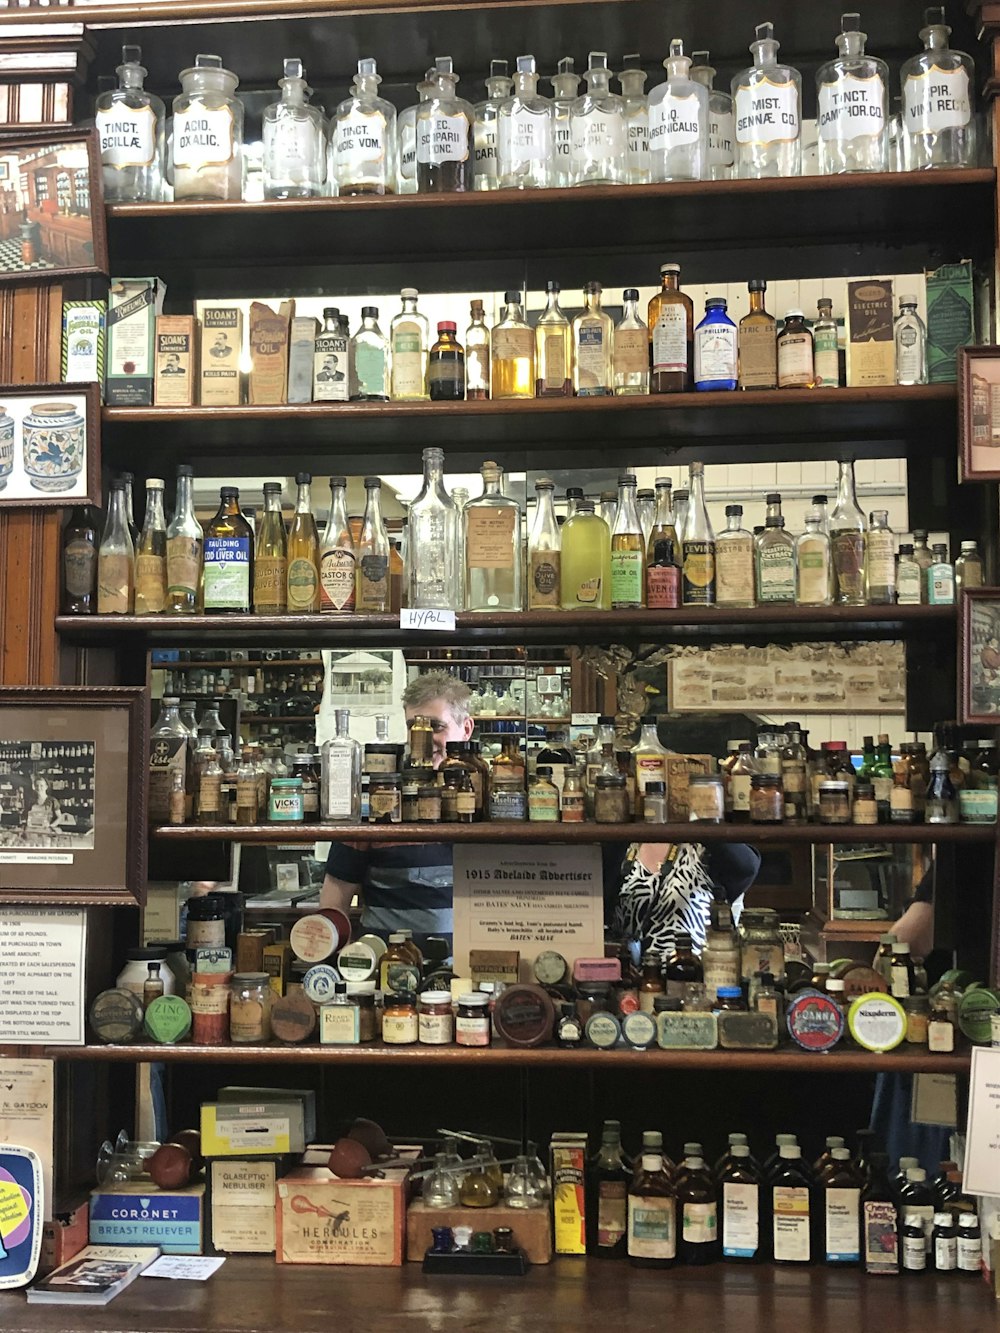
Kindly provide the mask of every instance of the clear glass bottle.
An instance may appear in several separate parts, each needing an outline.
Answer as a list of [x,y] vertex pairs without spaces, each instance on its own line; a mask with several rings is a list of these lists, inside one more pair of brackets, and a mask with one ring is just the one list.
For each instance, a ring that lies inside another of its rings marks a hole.
[[535,397],[572,397],[573,339],[571,326],[559,305],[560,284],[549,280],[546,284],[547,304],[535,327],[535,364],[536,370]]
[[505,304],[501,320],[493,329],[491,335],[491,393],[494,400],[512,398],[533,398],[535,394],[535,337],[525,318],[521,292],[512,290],[504,293]]
[[614,329],[613,348],[613,386],[615,396],[647,395],[649,391],[649,342],[648,329],[639,312],[639,291],[633,287],[623,291],[623,311],[622,318]]
[[572,185],[624,183],[626,168],[626,149],[624,103],[620,97],[610,91],[610,75],[606,52],[590,52],[586,77],[587,91],[573,101],[571,113]]
[[562,549],[561,554],[560,597],[562,609],[569,610],[593,609],[611,610],[611,534],[607,523],[595,511],[592,501],[580,500],[573,515],[565,521],[561,530]]
[[671,542],[674,548],[675,556],[679,556],[677,526],[673,506],[671,478],[657,477],[655,483],[655,496],[656,506],[651,527],[647,541],[647,562],[654,558],[654,550],[656,542],[666,540]]
[[618,498],[616,518],[611,537],[611,604],[614,609],[623,609],[645,606],[645,546],[641,526],[636,509],[636,477],[630,474],[624,474],[618,477]]
[[124,471],[119,474],[125,488],[125,503],[126,521],[134,546],[138,544],[139,530],[134,519],[134,501],[133,496],[134,474],[130,471]]
[[888,524],[888,510],[873,510],[869,516],[869,525],[865,543],[865,577],[866,599],[869,604],[894,604],[896,600],[896,586],[895,535]]
[[538,76],[534,55],[524,55],[517,58],[513,93],[501,103],[499,110],[499,188],[521,189],[546,188],[549,184],[552,152],[551,133],[551,101],[538,93]]
[[645,91],[646,74],[642,68],[641,54],[626,54],[623,59],[623,68],[618,77],[624,109],[626,137],[626,160],[625,183],[630,184],[641,184],[650,182],[648,101]]
[[705,315],[694,331],[694,389],[702,391],[735,390],[738,384],[737,369],[737,328],[727,313],[727,300],[722,297],[711,297],[706,300]]
[[767,508],[764,531],[756,537],[757,600],[759,604],[793,603],[795,599],[795,541],[785,530],[785,520],[781,512],[781,497],[779,493],[769,493],[766,497]]
[[140,46],[127,45],[122,47],[122,63],[117,68],[118,86],[100,94],[97,100],[95,120],[102,166],[104,200],[108,202],[158,202],[162,196],[165,162],[165,106],[161,99],[143,88],[147,70],[141,65],[142,55]]
[[349,525],[346,503],[347,477],[333,475],[329,480],[331,492],[331,502],[327,525],[322,540],[320,550],[320,612],[350,613],[356,609],[356,576],[357,556],[355,542]]
[[146,500],[143,526],[135,552],[135,583],[134,610],[136,615],[160,613],[165,609],[167,586],[166,555],[166,526],[163,507],[164,481],[158,478],[148,478],[146,484]]
[[564,57],[557,62],[557,73],[550,78],[553,88],[552,115],[552,132],[553,156],[550,182],[553,187],[566,187],[573,184],[573,160],[571,127],[572,107],[577,98],[581,79],[574,73],[574,61],[572,57]]
[[864,515],[857,503],[853,461],[842,461],[838,463],[839,471],[837,498],[829,519],[832,557],[835,581],[834,600],[837,604],[863,605],[865,600],[864,572],[865,560],[865,522]]
[[790,310],[785,313],[783,328],[777,339],[778,387],[782,389],[797,388],[812,388],[814,383],[814,360],[813,337],[805,321],[805,314],[800,310]]
[[398,175],[396,110],[392,103],[377,94],[381,81],[374,58],[359,59],[350,96],[338,105],[333,119],[330,147],[331,173],[338,194],[342,196],[382,196],[395,193]]
[[284,76],[279,82],[280,100],[265,107],[263,113],[263,185],[265,199],[319,197],[324,191],[327,169],[327,145],[325,120],[320,108],[309,104],[312,91],[307,85],[303,63],[298,59],[284,59]]
[[554,482],[547,478],[540,478],[535,482],[536,510],[528,541],[527,598],[527,609],[558,609],[560,604],[561,545],[560,531],[553,505]]
[[459,610],[459,584],[456,558],[459,547],[458,512],[444,485],[443,475],[444,453],[439,447],[428,447],[423,450],[423,482],[421,490],[408,510],[408,605],[413,608]]
[[636,507],[643,535],[644,549],[648,549],[650,534],[655,521],[657,506],[655,491],[649,488],[637,489],[636,496]]
[[167,532],[166,552],[167,568],[167,593],[165,609],[170,614],[193,614],[201,609],[201,599],[203,556],[203,530],[195,515],[193,485],[194,471],[191,466],[178,465],[175,507]]
[[984,567],[984,562],[975,540],[961,542],[960,554],[955,563],[955,580],[956,594],[964,588],[980,587],[985,584]]
[[634,773],[635,784],[636,816],[641,820],[644,816],[644,800],[647,785],[651,782],[664,783],[664,791],[668,780],[667,767],[668,751],[659,740],[658,725],[660,718],[647,716],[641,719],[640,737],[632,748],[630,765]]
[[674,514],[678,545],[677,550],[683,564],[683,537],[689,505],[689,492],[687,488],[678,488],[673,497]]
[[349,360],[351,374],[349,395],[351,401],[388,401],[390,397],[389,358],[389,343],[378,324],[378,307],[365,305],[362,309],[362,323],[350,341]]
[[491,60],[490,75],[485,81],[488,97],[474,106],[474,188],[478,191],[499,189],[499,113],[501,105],[510,95],[513,83],[508,74],[508,64],[506,60]]
[[470,401],[484,401],[490,399],[490,331],[485,322],[483,302],[477,299],[470,302],[470,323],[465,333],[466,399]]
[[297,495],[296,505],[287,540],[287,609],[289,613],[309,614],[318,612],[320,607],[319,560],[319,537],[311,499],[311,473],[301,472],[296,475]]
[[242,102],[235,95],[239,82],[236,75],[223,67],[220,56],[198,54],[193,66],[181,71],[179,78],[183,90],[173,100],[171,153],[174,200],[233,201],[242,199],[244,171],[243,139],[244,111]]
[[428,100],[418,106],[416,121],[416,172],[418,193],[446,193],[471,191],[473,187],[472,159],[474,114],[471,104],[457,96],[456,88],[460,78],[453,72],[452,57],[439,57],[436,62],[434,90]]
[[430,400],[435,401],[465,401],[465,351],[457,339],[457,328],[453,321],[440,321],[437,327],[438,336],[430,350],[428,365],[428,381]]
[[331,823],[360,823],[361,805],[362,747],[349,734],[350,709],[335,709],[335,735],[321,746],[321,770],[320,805],[322,820]]
[[420,105],[428,100],[436,89],[434,81],[436,69],[432,67],[426,72],[423,80],[416,85],[417,102],[408,106],[397,114],[397,149],[398,171],[397,193],[402,194],[412,194],[417,192],[416,162],[416,119]]
[[313,371],[313,400],[317,402],[348,401],[350,385],[349,378],[349,341],[342,329],[339,309],[327,306],[323,311],[323,325],[314,342]]
[[573,387],[575,396],[611,396],[613,392],[613,368],[612,364],[614,331],[613,319],[601,308],[602,287],[598,282],[588,282],[583,287],[584,309],[573,321]]
[[953,605],[955,600],[955,584],[954,569],[948,558],[948,549],[945,543],[935,543],[932,548],[932,562],[926,573],[928,593],[928,602],[933,605]]
[[688,504],[683,526],[682,605],[714,605],[716,598],[715,538],[704,497],[704,466],[698,461],[689,464],[689,489]]
[[238,487],[221,487],[219,510],[206,529],[204,538],[203,601],[205,613],[248,613],[251,609],[251,595],[253,584],[253,530],[240,509]]
[[390,326],[391,368],[391,396],[393,400],[416,401],[428,399],[427,372],[429,349],[429,326],[427,318],[417,310],[418,290],[404,287],[401,291],[402,309],[392,319]]
[[753,534],[742,527],[743,507],[738,504],[726,505],[727,528],[716,535],[715,544],[716,606],[731,608],[746,608],[756,606],[755,550]]
[[679,287],[680,264],[670,262],[660,265],[661,290],[650,299],[647,313],[650,347],[651,393],[685,392],[691,388],[694,319],[692,300]]
[[809,606],[825,606],[831,603],[831,549],[829,536],[823,529],[823,514],[817,508],[809,508],[805,518],[805,529],[795,542],[795,599],[797,604]]
[[765,279],[753,278],[747,283],[750,300],[750,310],[740,321],[738,327],[738,376],[740,389],[772,389],[777,387],[777,322],[764,308],[764,297],[767,287]]
[[924,51],[904,62],[901,68],[903,165],[906,170],[974,166],[976,161],[976,127],[974,99],[975,76],[974,63],[967,54],[951,49],[947,43],[952,29],[946,25],[944,7],[930,7],[925,10],[925,27],[918,33],[924,44]]
[[377,476],[365,476],[366,505],[361,532],[356,551],[356,610],[362,613],[384,613],[390,610],[389,571],[390,545],[381,510],[381,479]]
[[850,13],[842,15],[842,29],[836,40],[839,56],[818,68],[816,76],[818,110],[817,115],[819,174],[888,170],[888,67],[883,60],[865,53],[866,33],[859,31],[860,14]]
[[287,610],[287,580],[288,562],[287,537],[282,512],[282,488],[280,483],[268,482],[263,485],[264,511],[257,525],[254,558],[253,609],[257,614],[281,614]]
[[924,574],[914,558],[914,549],[912,543],[900,543],[896,568],[897,592],[897,601],[901,604],[918,605],[925,599],[923,594]]
[[134,607],[134,575],[135,555],[133,543],[127,525],[124,482],[119,478],[112,482],[108,512],[98,553],[97,614],[132,614]]
[[709,62],[708,50],[694,52],[692,56],[693,64],[690,71],[691,79],[702,84],[709,92],[709,107],[707,169],[704,178],[713,180],[730,179],[733,175],[735,151],[735,134],[732,96],[729,92],[716,89],[714,85],[716,70]]
[[482,464],[483,494],[465,505],[463,516],[465,557],[466,609],[470,611],[522,610],[523,606],[522,579],[522,518],[519,502],[502,495],[502,469],[493,461]]
[[928,379],[926,350],[927,334],[926,327],[917,313],[917,298],[910,293],[899,297],[900,312],[894,323],[896,383],[902,385],[926,384]]
[[928,544],[928,532],[924,530],[914,529],[913,559],[920,570],[921,586],[921,602],[927,604],[929,596],[927,573],[934,562],[934,557]]
[[741,179],[798,176],[801,168],[801,76],[798,70],[777,61],[779,44],[773,37],[773,24],[767,22],[756,26],[756,40],[749,46],[755,63],[732,78],[732,86],[735,114],[736,154],[736,176]]
[[650,91],[649,98],[649,154],[651,178],[654,182],[702,180],[708,175],[709,92],[703,83],[690,77],[691,58],[684,55],[682,40],[674,39],[670,41],[669,56],[662,63],[667,72],[666,80]]
[[838,328],[832,313],[832,300],[828,298],[820,298],[817,302],[817,318],[812,327],[814,370],[814,387],[829,388],[836,388],[840,386],[840,365]]

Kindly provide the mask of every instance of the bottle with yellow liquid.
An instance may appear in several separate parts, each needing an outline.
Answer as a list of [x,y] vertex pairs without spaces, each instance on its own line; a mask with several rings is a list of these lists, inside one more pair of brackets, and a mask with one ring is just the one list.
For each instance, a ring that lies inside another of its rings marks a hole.
[[283,614],[287,607],[287,539],[281,507],[281,485],[277,483],[264,483],[264,511],[257,529],[254,562],[253,609],[258,614]]
[[530,398],[535,397],[535,337],[525,318],[521,291],[506,291],[505,296],[505,309],[500,323],[491,332],[491,394],[493,399]]
[[594,511],[593,501],[580,500],[572,517],[566,520],[561,530],[561,550],[560,573],[561,605],[564,610],[596,609],[611,610],[611,535],[607,522]]
[[311,475],[305,471],[295,475],[298,491],[295,511],[287,541],[287,609],[289,613],[306,614],[318,612],[320,608],[319,555],[319,536],[311,501]]

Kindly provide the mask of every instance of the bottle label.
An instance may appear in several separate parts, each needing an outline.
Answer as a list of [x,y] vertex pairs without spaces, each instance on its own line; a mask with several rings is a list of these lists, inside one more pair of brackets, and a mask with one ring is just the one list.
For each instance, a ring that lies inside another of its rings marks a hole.
[[324,787],[324,814],[331,819],[348,819],[353,815],[355,806],[354,795],[354,774],[353,751],[345,747],[331,748],[326,751],[323,781]]
[[348,339],[340,334],[327,333],[318,335],[314,344],[313,369],[313,401],[347,401],[349,396],[348,370],[349,366]]
[[466,562],[469,569],[511,570],[515,569],[515,562],[521,558],[520,550],[515,550],[515,527],[518,511],[515,505],[477,505],[473,503],[465,508],[466,542]]
[[202,561],[201,542],[196,538],[181,535],[167,538],[167,574],[168,594],[192,595],[197,593],[200,580]]
[[250,610],[250,578],[251,542],[249,537],[222,537],[206,536],[204,540],[204,604],[206,613],[217,610]]
[[844,596],[855,598],[862,597],[864,590],[864,554],[865,546],[863,533],[852,529],[834,533],[831,539],[832,554],[839,592]]
[[320,569],[320,578],[321,610],[332,611],[351,611],[355,610],[356,584],[356,557],[352,551],[341,548],[335,548],[322,554]]
[[562,333],[544,333],[542,348],[542,364],[543,368],[542,385],[544,390],[555,390],[562,391],[568,378],[566,362],[566,341]]
[[824,1190],[825,1218],[825,1261],[832,1263],[856,1263],[860,1257],[860,1235],[859,1216],[860,1190],[856,1188],[833,1188]]
[[536,113],[522,107],[515,107],[510,114],[500,116],[500,131],[501,156],[507,169],[512,172],[532,163],[547,163],[551,155],[551,122],[547,113]]
[[773,1208],[773,1252],[775,1260],[809,1262],[811,1258],[810,1245],[810,1205],[808,1188],[796,1186],[776,1186],[772,1188]]
[[620,327],[615,330],[613,344],[614,372],[616,376],[647,373],[649,364],[649,349],[646,329],[625,329]]
[[454,1031],[454,1020],[452,1014],[434,1014],[421,1012],[418,1017],[418,1033],[419,1041],[424,1044],[447,1045],[452,1044]]
[[910,996],[909,975],[909,969],[904,966],[890,966],[890,987],[892,996],[899,998],[906,998]]
[[794,557],[792,548],[783,544],[761,547],[758,552],[759,574],[759,598],[760,602],[789,602],[795,600],[795,576]]
[[640,550],[611,550],[611,594],[612,604],[618,606],[642,606],[644,556]]
[[166,556],[147,553],[136,554],[135,563],[135,600],[137,613],[157,613],[163,611],[166,597]]
[[348,182],[351,177],[382,166],[386,156],[386,128],[384,115],[376,109],[368,110],[354,108],[350,114],[337,121],[334,144],[334,164],[341,184]]
[[602,1247],[612,1247],[627,1233],[627,1204],[626,1183],[622,1181],[613,1181],[601,1180],[598,1187],[598,1244]]
[[325,138],[320,124],[309,118],[279,112],[276,120],[265,119],[263,127],[263,163],[265,175],[275,180],[307,180],[323,172],[322,158],[325,147]]
[[648,170],[649,158],[649,116],[644,109],[632,114],[628,114],[626,120],[627,164],[630,169],[644,172]]
[[682,599],[683,605],[711,605],[715,603],[716,593],[715,543],[710,541],[687,541],[684,545]]
[[921,1237],[912,1237],[904,1235],[902,1241],[902,1266],[905,1271],[922,1271],[926,1269],[927,1255],[923,1241]]
[[419,327],[411,324],[396,326],[393,336],[391,371],[393,397],[418,397],[426,394],[425,373],[425,356]]
[[670,372],[686,374],[688,366],[688,318],[686,308],[678,302],[661,305],[658,317],[652,331],[653,372]]
[[753,540],[750,535],[729,537],[717,541],[715,552],[716,602],[720,605],[752,605],[755,599],[753,552]]
[[398,1015],[388,1014],[383,1017],[382,1030],[382,1040],[388,1044],[410,1044],[418,1041],[418,1019],[416,1013],[402,1013]]
[[97,563],[97,552],[93,543],[85,538],[76,538],[66,543],[63,554],[64,566],[64,579],[66,591],[70,597],[79,598],[90,595],[94,592]]
[[666,756],[651,752],[635,755],[635,783],[638,792],[644,793],[648,782],[655,781],[667,783]]
[[530,789],[528,796],[529,820],[537,822],[557,822],[559,818],[559,797],[558,790],[549,790],[541,784],[537,784]]
[[[705,949],[702,954],[703,977],[706,988],[710,995],[715,997],[719,986],[740,986],[741,980],[739,954],[735,951]],[[756,1189],[752,1186],[737,1186],[733,1189]],[[756,1201],[754,1218],[756,1227]]]
[[723,1253],[725,1257],[754,1258],[759,1247],[759,1187],[753,1184],[725,1183],[723,1187]]
[[862,1204],[866,1271],[870,1273],[897,1273],[899,1264],[897,1218],[895,1206],[890,1201],[867,1201]]
[[799,136],[799,94],[794,82],[773,82],[768,76],[757,79],[750,85],[741,85],[736,89],[735,104],[736,138],[738,143],[765,145],[773,143],[795,141]]
[[940,1236],[935,1238],[933,1250],[934,1256],[934,1266],[937,1271],[954,1271],[957,1267],[957,1239],[954,1235],[946,1237]]
[[169,816],[170,796],[173,785],[173,775],[176,770],[184,777],[188,752],[186,737],[166,736],[152,736],[150,747],[148,808],[150,822],[160,824],[167,822]]
[[903,126],[908,133],[929,134],[951,129],[961,129],[968,125],[972,116],[968,73],[964,67],[947,71],[935,66],[922,74],[911,74],[905,79],[903,87]]
[[311,560],[298,556],[289,563],[287,577],[287,606],[289,611],[308,612],[318,609],[318,572],[316,566]]
[[923,370],[922,359],[923,341],[917,328],[911,325],[898,325],[896,333],[896,360],[897,382],[912,382],[920,379]]
[[694,383],[717,381],[735,381],[737,370],[737,330],[733,324],[720,322],[701,326],[695,331],[694,354]]
[[358,391],[364,397],[388,397],[388,391],[386,380],[386,353],[382,347],[358,340],[355,344],[355,373]]
[[813,343],[811,335],[807,332],[800,333],[784,333],[777,341],[778,377],[778,386],[782,388],[797,387],[810,387],[813,381],[814,368],[813,363]]
[[492,331],[492,341],[493,357],[495,361],[511,361],[521,358],[531,358],[533,350],[533,334],[529,327],[505,327],[501,325]]
[[424,165],[438,165],[449,162],[466,162],[469,156],[469,124],[466,115],[460,113],[451,115],[434,114],[418,117],[417,130],[417,162]]
[[718,1220],[717,1205],[714,1201],[710,1203],[696,1203],[686,1202],[683,1206],[682,1233],[684,1241],[690,1244],[714,1244],[717,1239]]
[[[917,1223],[921,1226],[924,1233],[924,1252],[926,1257],[931,1254],[934,1209],[932,1205],[917,1205],[904,1203],[902,1207],[902,1222],[904,1226],[908,1224]],[[905,1249],[906,1241],[904,1237],[904,1251]]]
[[896,581],[895,552],[894,536],[887,530],[869,530],[866,543],[867,575],[869,588],[894,589]]
[[98,612],[104,614],[127,614],[132,610],[133,588],[133,561],[130,555],[123,553],[110,553],[100,552],[98,559],[98,583],[97,592]]
[[967,1236],[964,1232],[960,1232],[958,1240],[957,1265],[960,1271],[978,1271],[982,1265],[982,1244],[979,1236]]
[[818,137],[825,141],[837,140],[846,141],[862,136],[879,136],[885,128],[886,89],[882,79],[878,75],[862,78],[841,72],[833,81],[821,84],[818,94]]
[[734,161],[735,151],[735,138],[734,117],[731,111],[710,114],[708,138],[708,167],[731,167]]
[[750,806],[751,774],[733,773],[730,780],[730,792],[733,812],[748,813]]
[[738,348],[739,382],[744,389],[765,388],[775,388],[777,383],[777,350],[775,326],[773,322],[752,323],[745,320],[740,324],[738,334]]
[[455,1021],[455,1039],[457,1045],[484,1047],[490,1045],[490,1022],[488,1017],[479,1017],[471,1018],[459,1016]]
[[234,158],[234,116],[230,107],[208,108],[199,102],[191,105],[182,111],[173,113],[173,159],[175,168],[198,170],[205,167],[228,165]]
[[199,784],[199,811],[204,813],[213,812],[218,813],[220,807],[221,787],[221,773],[216,774],[202,773]]
[[649,142],[651,151],[668,152],[698,143],[700,135],[701,106],[696,92],[682,98],[668,91],[662,100],[649,104]]
[[156,119],[152,106],[130,107],[117,100],[110,108],[97,111],[95,118],[99,139],[102,164],[105,168],[119,169],[151,166],[154,160],[156,147]]
[[358,611],[384,611],[388,609],[389,588],[388,583],[388,560],[386,556],[370,552],[361,556],[358,566],[360,573],[357,607]]
[[474,129],[474,165],[476,179],[496,181],[498,174],[498,155],[497,120],[485,121],[477,120]]
[[560,570],[561,558],[559,550],[532,551],[530,555],[529,609],[548,607],[558,607],[560,603]]
[[627,1251],[630,1257],[650,1259],[674,1259],[676,1255],[676,1222],[675,1201],[673,1197],[644,1196],[630,1195],[628,1199],[628,1232]]
[[604,394],[607,390],[607,351],[602,324],[584,324],[577,329],[576,350],[576,364],[578,384],[577,396],[586,396],[590,394]]
[[626,153],[624,117],[595,108],[588,112],[573,116],[571,122],[571,147],[574,166],[581,171],[594,162],[609,161],[617,165]]
[[524,820],[527,816],[526,794],[524,788],[492,788],[490,796],[490,818],[498,820]]
[[797,589],[797,598],[800,602],[814,604],[822,603],[828,600],[830,591],[829,572],[828,543],[820,538],[806,538],[800,539],[796,552],[798,580]]
[[256,774],[250,777],[237,777],[236,801],[237,809],[251,810],[256,819],[258,804],[258,786]]
[[416,132],[415,125],[412,121],[399,120],[400,139],[400,181],[412,187],[409,191],[405,189],[401,192],[415,192],[416,184]]
[[285,609],[287,593],[287,560],[282,556],[273,557],[258,557],[254,563],[254,607],[258,610],[263,610],[268,608]]
[[646,571],[647,597],[647,606],[652,609],[664,609],[677,608],[680,604],[680,572],[676,566],[662,566],[650,565]]
[[598,605],[601,601],[603,589],[603,580],[600,575],[581,581],[576,588],[574,596],[575,605],[590,606]]
[[839,387],[839,340],[836,324],[820,324],[813,328],[814,356],[814,374],[817,387]]

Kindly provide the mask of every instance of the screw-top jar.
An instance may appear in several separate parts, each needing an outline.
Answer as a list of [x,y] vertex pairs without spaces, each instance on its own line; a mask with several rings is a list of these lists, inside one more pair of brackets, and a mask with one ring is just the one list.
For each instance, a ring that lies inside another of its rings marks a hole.
[[243,192],[243,142],[244,110],[242,102],[234,95],[240,81],[236,75],[223,67],[220,56],[198,54],[194,65],[180,72],[182,92],[173,99],[173,125],[172,152],[174,200],[241,200]]

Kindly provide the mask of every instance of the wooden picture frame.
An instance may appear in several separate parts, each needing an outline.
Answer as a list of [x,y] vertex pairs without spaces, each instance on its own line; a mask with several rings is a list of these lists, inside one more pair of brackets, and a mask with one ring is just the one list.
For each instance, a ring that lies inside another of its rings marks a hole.
[[96,275],[109,276],[109,263],[102,173],[96,129],[41,130],[0,137],[0,283],[42,283],[68,276]]
[[1000,727],[1000,587],[977,587],[963,590],[960,596],[958,648],[959,711],[958,720],[964,725]]
[[960,446],[959,451],[959,482],[1000,481],[1000,345],[959,347],[957,372]]
[[85,905],[94,904],[144,905],[146,884],[146,786],[149,697],[147,687],[0,687],[0,902]]
[[86,504],[101,506],[100,427],[100,389],[96,383],[0,385],[0,508],[62,506]]

